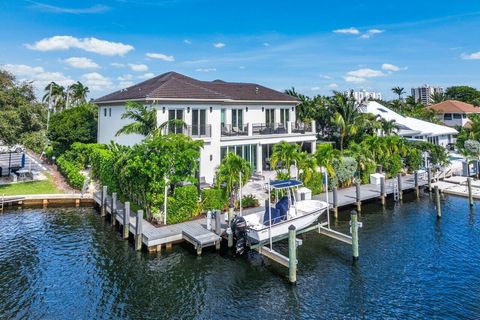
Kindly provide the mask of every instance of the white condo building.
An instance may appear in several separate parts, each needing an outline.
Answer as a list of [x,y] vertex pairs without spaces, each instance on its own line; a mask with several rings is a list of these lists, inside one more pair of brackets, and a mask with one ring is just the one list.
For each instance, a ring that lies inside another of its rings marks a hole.
[[429,86],[431,85],[423,85],[423,86],[411,89],[411,96],[416,100],[414,101],[419,102],[425,105],[430,105],[431,103],[431,96],[436,93],[442,93],[444,92],[443,88],[439,87]]
[[367,101],[371,99],[380,100],[382,99],[382,96],[380,92],[366,91],[364,88],[363,90],[355,91],[356,90],[345,91],[344,94],[349,95],[351,94],[357,102]]
[[224,82],[220,80],[210,81],[201,81],[173,72],[169,72],[143,82],[100,98],[95,101],[99,108],[98,127],[98,143],[107,143],[111,141],[126,145],[132,145],[141,141],[144,136],[136,135],[125,135],[115,136],[117,131],[133,120],[121,119],[127,101],[134,101],[148,105],[157,110],[157,123],[161,124],[172,119],[182,119],[188,126],[170,127],[166,129],[172,133],[184,133],[195,139],[203,139],[204,143],[200,159],[200,178],[209,184],[213,182],[216,169],[227,152],[235,152],[250,162],[254,171],[260,173],[264,170],[270,170],[269,159],[273,145],[282,141],[301,144],[304,150],[315,153],[316,139],[315,122],[304,124],[296,121],[295,108],[299,102],[293,97],[257,84]]

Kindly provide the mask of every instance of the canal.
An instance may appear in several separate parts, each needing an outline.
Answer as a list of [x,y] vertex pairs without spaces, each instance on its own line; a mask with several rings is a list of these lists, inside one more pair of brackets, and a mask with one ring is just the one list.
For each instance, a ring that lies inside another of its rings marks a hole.
[[[135,252],[131,243],[121,240],[120,234],[91,209],[31,209],[7,212],[0,216],[0,319],[99,319],[108,318],[137,319],[143,318],[160,319],[273,319],[363,318],[374,319],[396,318],[405,319],[417,318],[442,319],[461,318],[480,319],[480,202],[470,211],[466,198],[448,197],[444,200],[441,222],[436,220],[433,202],[426,196],[417,202],[408,195],[402,205],[388,204],[384,210],[378,203],[363,206],[363,227],[360,231],[360,261],[352,263],[350,247],[314,233],[306,234],[299,253],[298,285],[292,287],[285,278],[286,269],[271,264],[254,254],[242,259],[207,251],[199,258],[189,246],[174,246],[172,252],[160,255]],[[348,230],[348,212],[342,214],[335,228],[343,232]],[[286,243],[280,243],[280,250],[286,250]]]

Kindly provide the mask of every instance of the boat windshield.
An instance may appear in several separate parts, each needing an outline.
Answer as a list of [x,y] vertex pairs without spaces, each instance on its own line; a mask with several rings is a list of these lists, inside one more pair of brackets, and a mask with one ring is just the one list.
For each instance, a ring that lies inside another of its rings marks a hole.
[[302,182],[301,182],[297,180],[278,180],[274,181],[271,181],[269,184],[271,189],[283,189],[297,187],[302,185]]

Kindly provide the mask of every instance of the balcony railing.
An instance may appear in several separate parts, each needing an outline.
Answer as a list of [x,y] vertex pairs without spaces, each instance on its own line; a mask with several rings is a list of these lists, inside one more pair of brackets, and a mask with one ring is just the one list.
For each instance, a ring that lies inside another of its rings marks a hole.
[[247,124],[240,126],[233,126],[229,124],[222,126],[221,131],[221,136],[247,136],[248,134],[248,124]]
[[162,134],[167,134],[171,133],[178,134],[184,134],[193,138],[210,138],[212,132],[210,123],[205,125],[169,125],[162,130]]
[[292,133],[300,133],[305,134],[303,133],[308,133],[312,132],[312,122],[308,123],[292,122],[291,127],[292,125],[291,129]]
[[287,127],[285,124],[279,123],[272,123],[270,124],[253,124],[252,126],[252,130],[254,135],[263,135],[282,134],[287,134]]

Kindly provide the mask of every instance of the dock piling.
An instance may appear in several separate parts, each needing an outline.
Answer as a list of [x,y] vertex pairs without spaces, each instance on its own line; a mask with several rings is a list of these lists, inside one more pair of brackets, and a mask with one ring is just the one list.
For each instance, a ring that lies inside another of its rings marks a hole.
[[419,181],[419,179],[418,171],[417,169],[414,173],[414,177],[415,189],[417,200],[420,196]]
[[292,284],[296,283],[297,263],[297,256],[296,258],[297,252],[296,231],[296,229],[294,225],[290,225],[289,228],[289,236],[288,240],[289,246],[289,280]]
[[136,222],[135,239],[135,250],[140,251],[142,247],[143,238],[142,234],[143,230],[142,231],[143,215],[143,210],[138,210],[136,218]]
[[397,174],[398,187],[399,201],[402,201],[403,199],[403,194],[402,181],[402,177],[400,173]]
[[228,214],[228,226],[227,230],[228,242],[228,248],[232,248],[233,246],[233,233],[231,229],[231,223],[233,219],[234,213],[234,209],[233,204],[232,204],[229,209]]
[[359,256],[358,232],[358,226],[359,228],[358,221],[358,216],[356,211],[352,209],[351,214],[351,224],[352,244],[352,252],[353,260],[358,260]]
[[129,227],[130,223],[129,219],[130,215],[130,202],[125,202],[124,206],[123,225],[123,237],[124,239],[128,239],[129,235]]
[[107,186],[103,186],[102,190],[101,201],[101,215],[102,217],[106,215],[106,209],[107,191]]
[[437,215],[437,219],[441,218],[441,207],[440,196],[440,192],[438,186],[435,186],[434,189],[435,195],[436,209]]
[[333,190],[333,208],[334,218],[337,219],[338,219],[338,191],[337,187],[334,187]]
[[385,178],[383,175],[380,179],[380,192],[381,204],[384,206],[386,202],[386,191]]
[[215,232],[217,235],[221,235],[221,212],[220,210],[216,210],[215,213]]
[[111,220],[112,226],[115,226],[116,224],[117,205],[117,193],[115,192],[112,193],[111,206]]
[[355,184],[356,190],[356,199],[357,211],[360,212],[361,212],[361,186],[359,181],[358,180]]
[[211,231],[212,227],[212,213],[209,209],[209,211],[207,211],[206,220],[206,229],[210,231]]
[[430,167],[428,167],[427,173],[428,185],[428,189],[430,193],[432,190],[431,184],[432,178],[432,172]]
[[468,195],[469,203],[470,207],[473,207],[474,203],[473,199],[472,188],[471,177],[467,178]]

